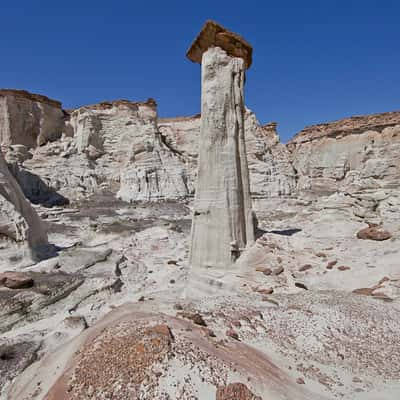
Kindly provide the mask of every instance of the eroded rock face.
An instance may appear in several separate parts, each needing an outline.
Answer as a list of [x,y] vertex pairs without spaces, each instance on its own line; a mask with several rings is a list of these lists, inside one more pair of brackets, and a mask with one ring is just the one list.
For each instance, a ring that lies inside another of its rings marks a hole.
[[222,48],[214,47],[204,53],[202,63],[202,110],[199,157],[193,220],[190,263],[194,267],[213,267],[226,268],[239,257],[241,251],[254,240],[254,228],[250,194],[249,177],[245,144],[243,91],[244,79],[243,59],[230,57]]
[[100,189],[100,185],[106,180],[104,174],[100,169],[96,170],[96,163],[84,154],[77,153],[75,139],[64,135],[61,139],[54,142],[50,142],[36,149],[33,153],[33,157],[27,160],[22,164],[10,163],[9,168],[23,190],[25,194],[32,202],[47,205],[45,206],[64,205],[71,201],[76,201],[89,196]]
[[61,103],[43,96],[29,93],[21,90],[9,90],[5,89],[0,91],[0,144],[4,146],[19,144],[32,148],[45,143],[50,140],[54,140],[60,137],[64,129],[64,123],[65,115],[61,107]]
[[23,193],[14,178],[9,171],[7,165],[1,152],[0,153],[0,234],[18,242],[28,241],[27,242],[32,251],[32,255],[36,257],[47,247],[48,243],[46,230],[40,218],[29,202],[25,198]]
[[38,344],[33,342],[11,343],[6,342],[4,343],[0,343],[0,388],[4,387],[7,383],[13,379],[27,367],[36,360],[39,346]]
[[291,150],[293,166],[297,172],[298,183],[297,191],[320,193],[332,193],[336,191],[353,191],[369,189],[390,188],[399,187],[400,167],[398,160],[398,156],[400,148],[400,112],[392,112],[372,115],[348,118],[330,123],[312,126],[303,130],[290,141],[287,146]]
[[[0,135],[4,154],[13,174],[29,199],[42,204],[55,205],[63,204],[64,199],[54,196],[55,192],[72,201],[86,197],[106,188],[127,201],[146,200],[152,201],[192,197],[197,173],[200,131],[200,116],[158,119],[154,101],[136,102],[121,100],[83,107],[67,113],[62,111],[59,102],[23,91],[1,90],[0,95],[1,112]],[[286,144],[280,143],[275,123],[261,125],[251,110],[246,110],[244,119],[246,144],[252,198],[263,198],[326,194],[398,188],[400,169],[397,159],[400,147],[400,112],[395,112],[354,117],[328,123],[307,127]],[[18,122],[11,126],[13,118]],[[47,142],[61,136],[55,142]]]
[[114,182],[115,186],[119,186],[118,197],[126,201],[172,199],[187,196],[193,189],[187,177],[187,171],[184,158],[170,149],[158,130],[156,104],[151,99],[144,103],[134,103],[127,101],[117,101],[110,103],[104,103],[75,110],[71,116],[71,123],[74,128],[77,148],[78,153],[86,153],[90,159],[96,159],[96,170],[104,181]]
[[[245,117],[246,143],[249,165],[252,196],[256,198],[285,197],[299,195],[312,195],[331,194],[337,191],[348,191],[352,192],[395,188],[399,186],[400,168],[397,160],[400,144],[400,112],[396,112],[354,117],[306,128],[297,135],[286,145],[280,142],[275,123],[270,123],[263,126],[258,122],[254,114],[247,110]],[[181,118],[160,121],[160,130],[174,146],[175,149],[191,156],[194,164],[196,160],[197,144],[194,138],[199,136],[200,124],[197,115],[191,119]]]
[[[245,139],[250,179],[251,192],[253,197],[271,197],[288,196],[295,192],[297,183],[296,172],[292,165],[291,154],[288,148],[280,142],[277,132],[277,123],[271,123],[261,126],[254,113],[247,108],[244,115]],[[159,129],[171,149],[185,157],[187,167],[189,171],[188,176],[191,183],[195,181],[197,170],[198,155],[200,132],[200,114],[192,117],[183,117],[159,119]]]

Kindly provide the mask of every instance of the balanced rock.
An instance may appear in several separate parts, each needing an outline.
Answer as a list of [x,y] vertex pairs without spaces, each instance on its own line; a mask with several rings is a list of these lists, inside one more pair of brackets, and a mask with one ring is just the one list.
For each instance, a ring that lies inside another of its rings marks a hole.
[[[213,24],[208,21],[188,53],[188,57],[202,63],[202,105],[201,126],[199,142],[199,159],[192,230],[190,262],[193,267],[207,267],[227,268],[235,261],[246,246],[254,241],[254,231],[248,168],[245,143],[243,90],[244,84],[244,71],[249,65],[244,54],[232,54],[230,48],[224,48],[224,42],[217,41],[211,42],[208,34]],[[241,38],[226,31],[221,31],[239,48],[248,46]],[[192,56],[200,46],[202,54],[201,59]],[[203,48],[201,43],[206,43]]]

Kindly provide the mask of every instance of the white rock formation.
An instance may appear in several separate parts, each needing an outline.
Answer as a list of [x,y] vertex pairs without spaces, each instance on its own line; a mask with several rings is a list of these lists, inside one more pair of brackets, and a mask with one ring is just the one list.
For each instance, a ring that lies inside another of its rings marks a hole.
[[251,194],[255,198],[265,198],[285,196],[290,196],[296,190],[296,172],[291,163],[291,154],[285,145],[281,143],[276,130],[277,123],[270,123],[262,126],[251,111],[247,110],[245,122],[246,144],[249,165]]
[[9,171],[2,153],[0,151],[0,236],[5,236],[17,242],[27,242],[32,252],[32,257],[40,257],[40,255],[45,249],[48,243],[46,230],[44,225],[36,212],[25,198],[22,191]]
[[[246,246],[254,241],[254,230],[245,142],[243,88],[244,84],[245,62],[243,58],[233,57],[220,47],[210,47],[202,54],[202,107],[201,128],[199,142],[199,158],[191,241],[190,264],[195,268],[227,268],[235,261]],[[207,23],[200,36],[204,36],[204,32],[207,28]]]
[[75,110],[71,116],[71,124],[74,128],[76,142],[78,153],[86,153],[90,159],[96,159],[96,172],[115,187],[119,186],[118,195],[121,199],[128,201],[169,199],[184,197],[194,190],[186,175],[185,159],[175,152],[163,141],[163,137],[158,130],[156,104],[151,99],[146,102],[136,103],[122,100],[85,107]]
[[[33,201],[40,198],[49,204],[60,204],[57,199],[48,201],[47,188],[73,201],[87,197],[105,188],[128,201],[151,201],[192,197],[197,173],[200,130],[200,116],[158,119],[154,101],[136,103],[122,100],[82,107],[68,114],[62,111],[59,103],[42,96],[21,91],[1,90],[0,95],[0,138],[4,155],[14,176],[26,195]],[[399,187],[400,168],[396,158],[399,150],[400,112],[395,112],[348,118],[324,124],[307,127],[286,144],[280,143],[274,123],[262,126],[250,110],[246,110],[244,118],[246,145],[252,197],[257,199],[316,195]],[[63,133],[62,138],[42,145],[43,141],[53,140]]]
[[25,145],[30,149],[43,144],[50,140],[54,140],[60,137],[64,129],[64,119],[65,115],[61,107],[61,103],[43,96],[29,93],[25,91],[4,89],[0,91],[0,145],[5,146],[16,144]]
[[[262,198],[285,196],[289,196],[296,191],[296,173],[292,165],[291,155],[287,147],[280,142],[276,129],[276,123],[272,123],[262,126],[252,111],[246,109],[244,118],[246,149],[250,175],[250,189],[253,197]],[[198,139],[200,135],[200,114],[192,117],[183,117],[159,119],[159,129],[170,148],[185,157],[189,178],[194,183],[197,170],[198,152]]]
[[[252,197],[258,198],[283,197],[301,195],[315,195],[362,190],[399,187],[400,177],[400,168],[397,159],[399,152],[400,113],[396,112],[354,117],[306,128],[286,144],[281,143],[276,131],[276,124],[272,123],[262,126],[251,111],[247,110],[245,117],[246,146],[248,158]],[[198,152],[194,139],[199,135],[200,125],[198,115],[191,118],[180,118],[160,120],[160,129],[176,151],[180,151],[186,156],[191,157],[193,168],[195,168]]]
[[393,112],[366,116],[354,117],[328,123],[308,127],[295,136],[287,145],[292,154],[292,163],[297,172],[298,178],[297,191],[316,193],[332,193],[336,191],[354,191],[370,189],[399,187],[400,177],[400,165],[397,160],[400,149],[400,112]]

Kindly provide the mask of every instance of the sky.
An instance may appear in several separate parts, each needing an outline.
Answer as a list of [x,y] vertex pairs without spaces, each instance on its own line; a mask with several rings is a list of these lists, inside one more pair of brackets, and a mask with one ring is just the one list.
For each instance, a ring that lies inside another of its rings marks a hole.
[[0,87],[24,89],[60,100],[65,108],[74,108],[82,105],[121,98],[137,101],[153,98],[157,101],[159,116],[167,117],[197,114],[200,110],[200,66],[185,59],[186,51],[206,20],[213,19],[244,37],[253,47],[253,64],[247,73],[245,92],[246,105],[255,112],[261,124],[276,120],[281,140],[286,141],[305,126],[355,115],[400,110],[400,1],[394,0],[274,0],[249,0],[245,1],[207,0],[196,1],[76,0],[61,1],[47,0],[0,0]]

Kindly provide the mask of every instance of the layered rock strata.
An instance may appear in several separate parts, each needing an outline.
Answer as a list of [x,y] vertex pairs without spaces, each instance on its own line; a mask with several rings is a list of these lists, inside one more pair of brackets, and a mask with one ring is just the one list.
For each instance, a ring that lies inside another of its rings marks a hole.
[[30,148],[34,148],[47,142],[59,138],[64,130],[65,122],[65,114],[61,107],[61,103],[41,95],[33,94],[20,90],[4,89],[0,91],[0,145],[5,146],[16,144],[24,145]]
[[[66,204],[56,193],[72,201],[79,200],[106,188],[127,201],[153,201],[193,197],[197,172],[201,116],[159,119],[154,101],[136,102],[121,100],[83,107],[69,112],[62,111],[60,103],[42,96],[21,91],[1,90],[0,95],[0,130],[3,153],[14,176],[28,198],[34,202],[49,205]],[[342,120],[307,127],[286,144],[280,142],[275,123],[261,125],[251,110],[246,110],[243,118],[252,197],[262,199],[276,197],[317,196],[338,192],[353,193],[360,191],[399,188],[400,168],[396,158],[400,148],[400,112],[394,112],[347,118]],[[41,113],[32,112],[33,108],[54,111]],[[22,125],[10,124],[15,120]],[[18,108],[8,106],[19,103]],[[49,142],[60,135],[59,139]]]
[[[293,167],[290,152],[286,145],[281,143],[277,131],[277,124],[273,122],[265,125],[261,125],[252,111],[246,108],[244,117],[245,139],[250,178],[250,187],[253,198],[261,198],[285,196],[289,196],[296,191],[296,172]],[[200,115],[189,117],[165,118],[159,120],[159,129],[170,148],[185,158],[189,173],[189,178],[193,182],[196,176],[200,130]]]
[[118,101],[80,108],[71,114],[71,124],[74,128],[77,149],[78,153],[86,153],[90,159],[96,159],[96,168],[107,181],[119,186],[118,197],[126,201],[149,200],[157,200],[165,198],[178,198],[187,196],[193,189],[188,182],[184,159],[168,147],[158,129],[156,103],[151,99],[140,104],[127,101]]
[[[250,175],[251,193],[254,198],[262,198],[330,194],[337,192],[356,192],[360,190],[372,190],[399,187],[400,167],[396,160],[400,144],[400,112],[395,112],[353,117],[327,123],[307,127],[286,144],[280,142],[275,123],[261,125],[251,111],[247,110],[245,118],[246,145]],[[200,125],[198,115],[191,118],[179,118],[160,121],[160,129],[177,150],[191,156],[195,165],[197,152],[194,138],[199,135]]]
[[354,191],[371,189],[399,187],[400,177],[400,165],[397,160],[400,149],[400,111],[380,114],[353,117],[329,123],[311,126],[306,128],[294,137],[287,145],[291,153],[291,162],[297,173],[297,192],[316,193],[332,193],[338,191]]

